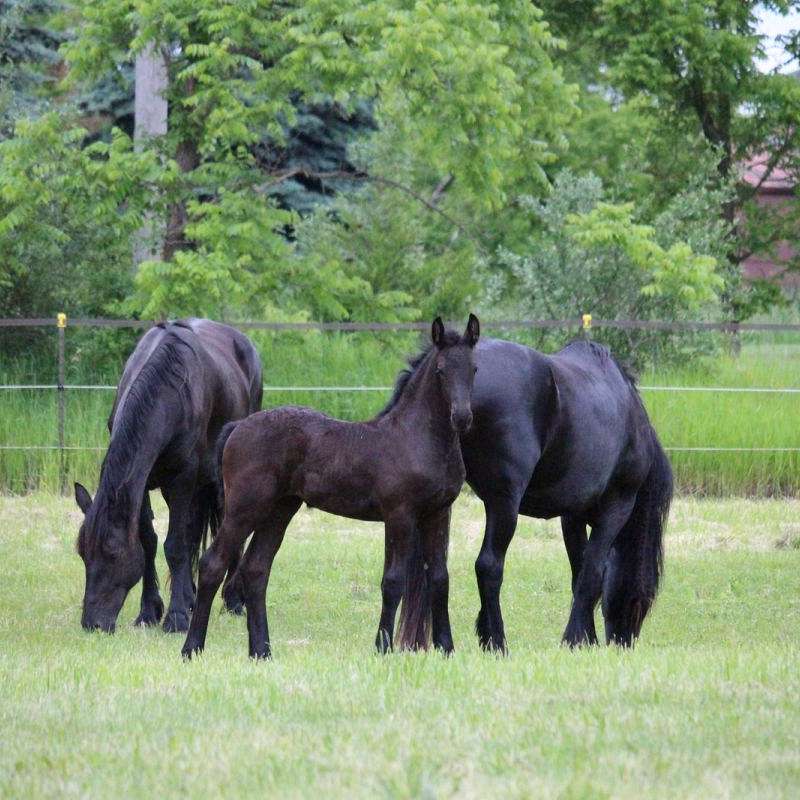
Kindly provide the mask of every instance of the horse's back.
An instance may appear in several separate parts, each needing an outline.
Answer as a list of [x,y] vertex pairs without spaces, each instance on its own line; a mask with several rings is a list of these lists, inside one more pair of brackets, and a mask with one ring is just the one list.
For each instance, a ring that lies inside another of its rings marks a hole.
[[473,394],[474,426],[462,442],[468,482],[483,499],[493,495],[521,495],[521,511],[532,516],[550,517],[593,504],[622,472],[636,481],[645,448],[649,447],[651,427],[632,380],[603,346],[577,340],[550,357],[520,344],[491,339],[480,342],[476,353],[478,366]]

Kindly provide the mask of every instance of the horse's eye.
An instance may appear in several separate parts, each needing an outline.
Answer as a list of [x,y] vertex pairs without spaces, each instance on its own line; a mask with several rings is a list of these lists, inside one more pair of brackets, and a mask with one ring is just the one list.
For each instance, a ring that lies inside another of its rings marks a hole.
[[435,371],[437,376],[439,376],[443,375],[444,370],[441,367],[437,366]]
[[473,367],[473,372],[474,374],[477,373],[478,369],[478,367],[476,366]]

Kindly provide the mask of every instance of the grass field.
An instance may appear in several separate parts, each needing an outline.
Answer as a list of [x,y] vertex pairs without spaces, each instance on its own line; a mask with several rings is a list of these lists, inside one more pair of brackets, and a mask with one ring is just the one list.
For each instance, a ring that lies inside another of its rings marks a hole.
[[[247,659],[243,620],[213,613],[205,655],[187,664],[178,657],[183,638],[132,628],[139,592],[128,599],[115,637],[83,634],[78,624],[83,568],[73,549],[79,514],[69,500],[36,493],[23,498],[0,497],[0,731],[0,797],[450,797],[797,797],[800,771],[800,501],[678,499],[667,538],[667,572],[662,593],[633,653],[604,648],[569,652],[558,644],[569,606],[568,570],[557,524],[525,520],[510,549],[503,598],[512,656],[502,660],[479,652],[471,630],[478,603],[472,568],[482,532],[481,506],[466,495],[457,504],[451,546],[451,612],[457,652],[449,661],[434,653],[375,656],[371,649],[378,617],[382,529],[305,510],[296,517],[276,562],[268,601],[275,661],[255,664]],[[157,505],[157,529],[164,531],[164,508]]]

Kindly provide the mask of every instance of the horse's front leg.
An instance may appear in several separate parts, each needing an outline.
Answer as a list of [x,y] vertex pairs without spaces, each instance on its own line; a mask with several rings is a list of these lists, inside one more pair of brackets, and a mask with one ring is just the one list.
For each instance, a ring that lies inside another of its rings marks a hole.
[[139,534],[145,557],[145,562],[143,578],[143,586],[140,613],[134,624],[146,626],[157,625],[160,621],[164,612],[164,604],[159,594],[157,573],[155,565],[158,539],[152,524],[153,516],[148,493],[145,489],[140,513],[139,526]]
[[382,600],[382,607],[376,641],[376,647],[379,653],[389,653],[393,648],[393,641],[396,613],[405,589],[408,556],[410,551],[411,537],[416,534],[413,516],[409,513],[396,513],[385,520],[385,555],[383,576],[381,584]]
[[163,627],[166,632],[180,632],[188,630],[191,610],[193,604],[194,592],[192,577],[192,541],[194,534],[193,528],[199,516],[195,494],[196,471],[187,471],[176,477],[170,484],[164,495],[169,507],[169,523],[168,532],[164,545],[164,551],[171,575],[170,602],[164,620]]
[[430,595],[433,645],[448,655],[454,650],[448,610],[449,580],[447,561],[451,508],[449,505],[446,509],[424,520],[421,525],[421,534],[423,538],[423,547],[427,569],[427,576]]
[[519,500],[517,496],[492,497],[485,501],[486,519],[486,528],[481,550],[475,564],[475,568],[481,604],[480,611],[476,623],[476,630],[481,648],[506,654],[506,640],[500,602],[500,595],[503,579],[505,555],[516,528],[518,516]]

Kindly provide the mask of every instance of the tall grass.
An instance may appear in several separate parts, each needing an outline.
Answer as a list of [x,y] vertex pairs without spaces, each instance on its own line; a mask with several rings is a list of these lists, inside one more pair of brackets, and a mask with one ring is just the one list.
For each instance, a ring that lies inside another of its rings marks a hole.
[[[716,447],[787,448],[800,447],[800,395],[729,393],[660,392],[643,389],[644,401],[665,447]],[[302,386],[391,386],[408,353],[415,352],[421,341],[415,333],[357,334],[254,332],[252,336],[263,359],[265,385],[275,387]],[[744,336],[741,356],[719,355],[692,359],[680,367],[651,369],[640,377],[642,386],[800,387],[800,339],[783,334],[779,337]],[[782,452],[669,452],[681,491],[710,494],[771,495],[800,493],[800,453]],[[67,392],[66,446],[98,448],[102,450],[71,450],[65,454],[69,478],[95,485],[107,437],[106,422],[113,398],[113,391],[77,391]],[[0,445],[57,445],[57,397],[53,390],[0,391]],[[263,405],[303,404],[345,419],[367,418],[377,413],[389,396],[389,391],[266,391]],[[55,490],[58,486],[59,452],[52,450],[26,451],[0,450],[0,491],[23,493],[39,489]],[[68,383],[115,384],[122,367],[122,360],[99,369],[68,344]],[[55,362],[3,361],[0,356],[0,383],[55,382]],[[540,333],[518,332],[515,338],[542,345],[557,346],[557,339],[545,342]]]

